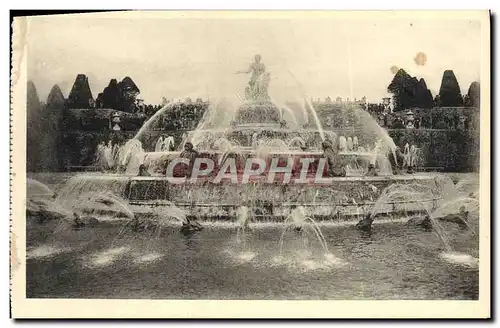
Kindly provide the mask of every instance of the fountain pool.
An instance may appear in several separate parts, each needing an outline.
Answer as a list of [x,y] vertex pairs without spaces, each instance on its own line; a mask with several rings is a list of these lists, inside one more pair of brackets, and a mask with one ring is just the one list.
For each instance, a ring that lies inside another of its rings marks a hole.
[[[279,107],[267,93],[270,75],[265,80],[247,87],[245,100],[212,102],[212,109],[207,112],[196,130],[191,132],[175,147],[173,138],[165,134],[148,146],[142,136],[171,105],[167,105],[146,122],[135,137],[122,146],[100,143],[97,159],[103,173],[66,175],[56,184],[57,174],[48,174],[46,180],[28,179],[27,234],[27,297],[203,299],[478,299],[478,283],[478,209],[474,182],[461,183],[459,190],[448,176],[436,174],[392,174],[404,164],[410,168],[418,164],[416,148],[402,156],[387,133],[362,108],[346,108],[349,118],[344,126],[334,131],[324,131],[310,100]],[[467,199],[468,208],[460,208],[469,221],[454,216],[460,199]],[[423,229],[418,218],[427,216],[433,229]],[[286,113],[293,117],[293,129],[287,125]],[[358,221],[368,223],[362,230],[353,227]],[[192,218],[204,227],[193,231]],[[299,123],[302,113],[312,116]]]
[[[283,228],[275,225],[263,225],[245,233],[245,247],[237,241],[236,228],[206,227],[202,233],[186,237],[179,233],[176,227],[166,227],[156,239],[146,234],[122,234],[117,238],[122,225],[108,223],[94,229],[66,230],[53,237],[49,226],[28,226],[27,296],[33,298],[99,298],[186,299],[391,299],[478,299],[478,267],[451,263],[440,255],[446,250],[435,233],[400,224],[375,224],[371,234],[360,233],[352,226],[321,225],[321,229],[331,253],[336,255],[333,259],[323,256],[323,248],[312,241],[310,247],[314,257],[304,253],[301,237],[290,236],[285,242],[286,252],[280,259],[279,238]],[[477,257],[478,245],[464,232],[455,231],[452,247],[457,251]],[[39,249],[52,251],[43,253]]]

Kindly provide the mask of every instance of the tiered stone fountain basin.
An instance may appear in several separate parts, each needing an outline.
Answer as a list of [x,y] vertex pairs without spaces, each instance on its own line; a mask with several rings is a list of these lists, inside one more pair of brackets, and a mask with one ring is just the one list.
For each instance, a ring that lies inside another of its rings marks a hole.
[[[336,221],[355,220],[371,211],[382,190],[393,184],[418,184],[429,188],[430,192],[427,199],[396,201],[383,204],[378,213],[385,215],[419,212],[424,208],[434,208],[440,199],[438,179],[428,174],[416,174],[412,175],[384,176],[360,176],[325,178],[321,184],[312,182],[297,184],[293,182],[287,183],[279,182],[269,183],[266,176],[251,178],[248,184],[236,184],[223,180],[219,183],[214,183],[210,177],[199,178],[193,183],[188,182],[180,184],[171,183],[166,176],[137,177],[114,175],[105,177],[106,189],[122,197],[128,201],[133,212],[139,216],[143,215],[148,216],[162,213],[161,207],[168,209],[173,204],[182,209],[189,215],[208,220],[230,220],[234,218],[239,207],[248,205],[255,220],[283,221],[296,206],[304,206],[309,214],[320,220],[332,220]],[[103,174],[87,174],[79,177],[85,183],[81,190],[102,190]]]

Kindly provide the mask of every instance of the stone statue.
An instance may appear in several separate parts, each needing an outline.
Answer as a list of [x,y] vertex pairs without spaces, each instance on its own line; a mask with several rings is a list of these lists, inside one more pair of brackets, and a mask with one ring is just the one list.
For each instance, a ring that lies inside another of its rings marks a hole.
[[269,98],[268,95],[268,88],[270,80],[270,74],[271,73],[267,72],[265,73],[264,73],[260,82],[258,85],[258,90],[257,94],[259,97],[260,98],[266,100]]
[[270,73],[266,71],[265,65],[261,61],[261,56],[257,54],[255,57],[255,61],[249,66],[248,70],[242,71],[237,71],[236,74],[245,74],[252,73],[250,80],[247,87],[245,91],[246,98],[250,100],[266,100],[268,97],[268,87],[270,79]]

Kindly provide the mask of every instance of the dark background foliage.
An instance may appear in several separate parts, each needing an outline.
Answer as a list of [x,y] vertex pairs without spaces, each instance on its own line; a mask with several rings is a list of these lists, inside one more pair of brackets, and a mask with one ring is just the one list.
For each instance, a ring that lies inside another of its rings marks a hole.
[[[467,94],[462,96],[456,76],[450,69],[444,72],[439,93],[434,99],[424,80],[411,76],[404,70],[400,68],[387,88],[393,95],[394,113],[388,113],[384,104],[366,103],[364,98],[361,102],[346,104],[339,97],[334,102],[329,98],[314,105],[326,130],[342,131],[349,125],[364,117],[359,115],[360,108],[370,114],[387,131],[398,147],[403,148],[406,143],[413,144],[422,149],[426,166],[436,169],[457,172],[478,170],[479,164],[479,128],[480,84],[474,81],[469,87]],[[53,87],[45,103],[40,101],[35,85],[29,81],[27,87],[27,168],[28,172],[45,171],[62,171],[81,166],[92,165],[97,145],[102,142],[124,143],[135,135],[142,125],[164,105],[138,105],[139,88],[129,76],[120,81],[112,79],[107,87],[94,99],[86,76],[80,73],[76,78],[67,100],[57,85]],[[187,98],[185,102],[169,104],[169,110],[155,120],[143,137],[143,143],[146,150],[152,150],[157,139],[161,136],[174,136],[177,145],[187,131],[194,130],[208,107],[208,103],[199,98],[194,102]],[[112,131],[112,115],[119,115],[121,131]],[[408,110],[413,112],[415,129],[407,129]]]

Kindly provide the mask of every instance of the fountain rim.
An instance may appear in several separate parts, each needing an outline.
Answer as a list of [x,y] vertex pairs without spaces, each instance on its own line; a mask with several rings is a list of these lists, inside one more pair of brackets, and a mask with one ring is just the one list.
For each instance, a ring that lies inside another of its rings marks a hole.
[[[151,201],[145,200],[132,200],[128,201],[130,205],[149,206],[161,206],[172,205],[173,201],[163,200],[155,200]],[[445,199],[442,197],[436,197],[434,198],[430,198],[417,201],[409,200],[394,201],[390,201],[384,202],[384,204],[391,205],[400,204],[423,203],[428,203],[437,201]],[[284,202],[279,205],[285,207],[297,206],[312,207],[325,205],[325,203],[317,202]],[[238,204],[232,203],[218,203],[216,206],[212,203],[195,202],[195,207],[238,207],[242,206],[239,202]],[[373,205],[377,203],[376,201],[363,201],[355,204],[351,203],[345,203],[335,204],[335,206],[342,207],[356,206],[356,207]],[[191,202],[176,202],[175,205],[178,206],[184,206],[188,207],[194,204]]]
[[[287,127],[281,127],[276,124],[253,124],[247,123],[249,124],[242,124],[232,125],[225,127],[221,128],[205,129],[199,129],[189,130],[188,133],[199,132],[222,132],[238,130],[253,130],[264,129],[273,131],[294,132],[294,133],[299,132],[319,132],[319,130],[314,128],[308,128],[300,127],[295,129]],[[335,133],[335,128],[332,130],[326,130],[325,133],[331,132]],[[347,130],[350,128],[336,128],[339,130]]]
[[[435,179],[438,175],[431,173],[415,173],[413,174],[387,175],[369,176],[357,176],[335,177],[323,177],[322,180],[341,181],[357,181],[361,182],[380,181],[392,180],[411,181],[417,181]],[[135,174],[109,173],[84,172],[73,175],[71,178],[84,177],[89,178],[110,179],[108,180],[119,179],[142,180],[150,181],[148,180],[166,180],[170,178],[163,175],[147,176],[138,176]],[[327,186],[330,184],[320,184],[319,186],[323,185]],[[202,177],[198,178],[202,180]]]
[[[254,154],[258,149],[265,150],[268,155],[301,155],[308,156],[306,155],[322,156],[325,152],[318,150],[306,151],[298,150],[294,148],[287,150],[279,151],[275,150],[265,147],[255,149],[251,147],[246,146],[236,146],[234,150],[228,151],[217,150],[211,149],[201,150],[197,151],[201,154],[223,154],[227,153],[244,154]],[[362,152],[354,151],[352,152],[339,152],[338,155],[343,156],[371,157],[374,155],[370,152]],[[157,154],[158,155],[169,155],[173,156],[178,155],[183,151],[175,150],[177,151],[159,151],[145,152],[145,155]]]

